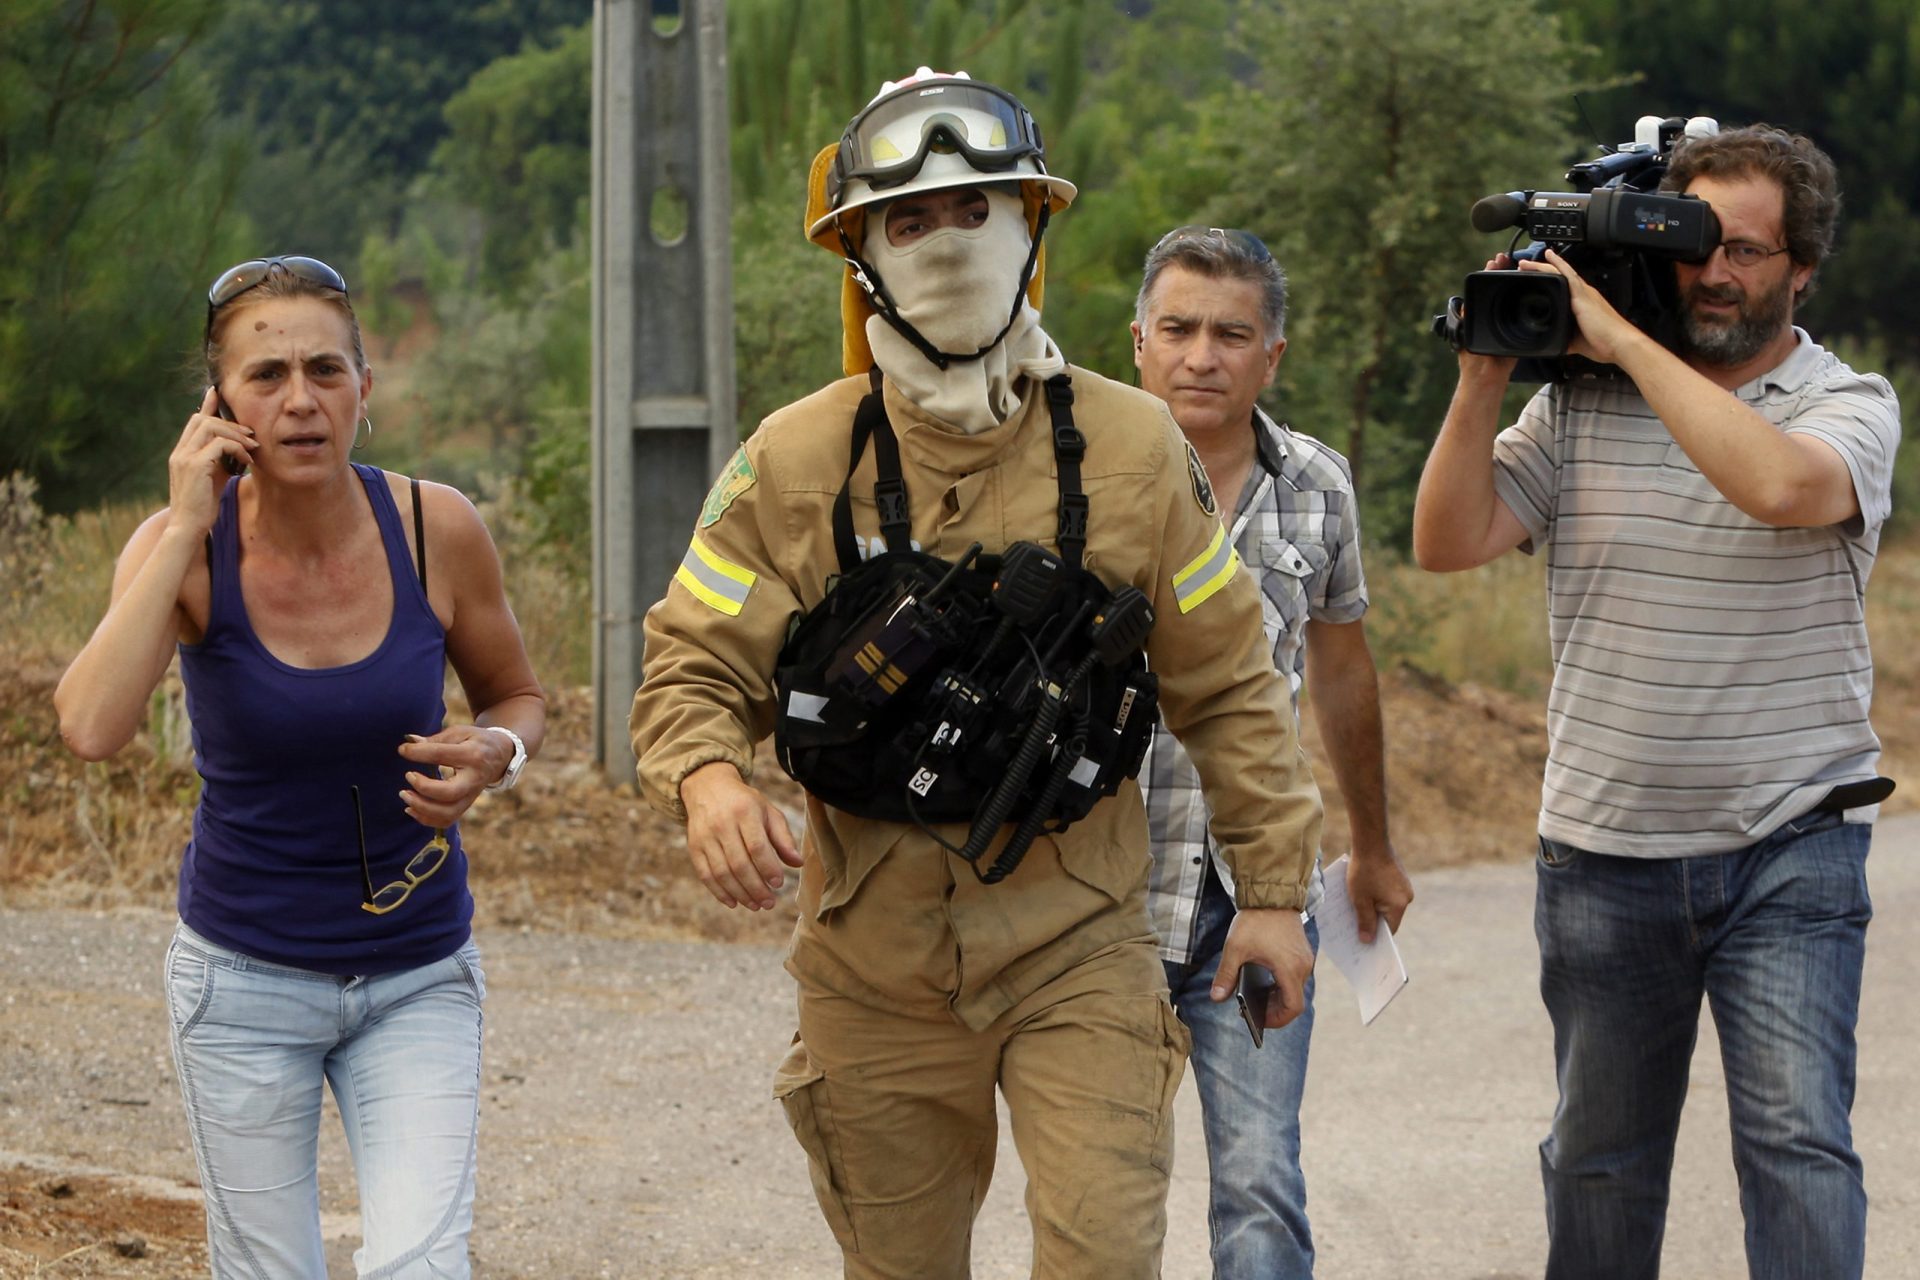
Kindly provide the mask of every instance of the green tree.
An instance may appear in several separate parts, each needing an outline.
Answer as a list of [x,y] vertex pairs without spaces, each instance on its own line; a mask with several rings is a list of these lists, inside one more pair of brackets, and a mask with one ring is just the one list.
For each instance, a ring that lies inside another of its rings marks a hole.
[[533,43],[480,69],[444,106],[447,135],[434,151],[433,170],[479,212],[484,230],[481,269],[488,286],[508,292],[519,285],[549,247],[569,244],[589,194],[592,26],[586,23],[560,31],[551,47]]
[[1079,185],[1080,195],[1049,231],[1045,326],[1074,363],[1125,381],[1133,377],[1128,329],[1144,256],[1156,238],[1171,226],[1194,222],[1217,196],[1223,181],[1213,104],[1239,92],[1250,72],[1233,0],[1191,0],[1179,6],[1152,6],[1136,17],[1092,23],[1084,31],[1085,83],[1064,123],[1043,112],[1051,171]]
[[205,82],[180,66],[183,53],[219,18],[220,0],[131,0],[111,6],[50,0],[12,0],[0,13],[0,297],[0,475],[18,469],[36,476],[48,508],[62,512],[118,492],[131,482],[149,490],[163,478],[161,462],[198,399],[181,359],[197,345],[207,281],[234,253],[233,191],[244,160],[243,142],[209,124],[212,101]]
[[395,230],[412,180],[425,171],[448,128],[442,108],[474,73],[532,39],[545,39],[591,15],[591,0],[230,0],[228,16],[200,49],[199,63],[220,87],[222,110],[248,121],[258,145],[242,200],[269,251],[303,251],[349,264],[366,231]]
[[1437,306],[1499,247],[1469,228],[1470,204],[1487,193],[1550,180],[1569,158],[1563,110],[1572,103],[1574,51],[1555,20],[1526,0],[1250,0],[1240,12],[1258,75],[1248,86],[1217,101],[1206,135],[1217,147],[1221,189],[1207,219],[1261,230],[1292,276],[1295,315],[1282,371],[1285,415],[1346,453],[1356,472],[1374,541],[1405,542],[1417,470],[1452,389],[1454,360],[1428,330]]
[[888,80],[911,74],[919,64],[945,71],[959,70],[1019,93],[1052,134],[1065,130],[1074,116],[1087,72],[1083,57],[1087,9],[1104,7],[1096,0],[808,0],[735,0],[728,5],[731,150],[736,194],[751,199],[783,181],[791,147],[802,149],[807,159],[823,145],[836,141],[847,120]]

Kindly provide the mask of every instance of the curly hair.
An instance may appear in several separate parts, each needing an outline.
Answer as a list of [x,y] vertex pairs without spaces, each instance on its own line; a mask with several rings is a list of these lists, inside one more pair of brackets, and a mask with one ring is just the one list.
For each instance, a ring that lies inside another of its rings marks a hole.
[[[1685,140],[1677,149],[1660,185],[1665,192],[1683,192],[1697,177],[1736,178],[1765,177],[1777,183],[1783,191],[1785,245],[1795,265],[1818,267],[1831,252],[1842,199],[1833,160],[1809,138],[1763,122]],[[1802,301],[1813,292],[1816,283],[1812,276],[1797,295]]]

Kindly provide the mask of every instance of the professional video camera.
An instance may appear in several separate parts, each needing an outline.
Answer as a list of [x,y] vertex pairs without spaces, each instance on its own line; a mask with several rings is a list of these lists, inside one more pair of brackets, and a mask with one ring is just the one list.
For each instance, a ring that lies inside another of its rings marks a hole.
[[1523,233],[1535,242],[1510,253],[1515,268],[1474,272],[1465,279],[1464,297],[1449,298],[1446,311],[1433,319],[1433,332],[1455,348],[1486,355],[1521,357],[1512,377],[1519,382],[1547,382],[1597,374],[1606,367],[1565,354],[1576,331],[1568,282],[1557,273],[1518,271],[1519,260],[1540,259],[1550,246],[1627,319],[1661,341],[1670,343],[1679,312],[1671,261],[1702,262],[1720,242],[1720,225],[1710,206],[1697,197],[1656,193],[1678,141],[1719,131],[1710,117],[1641,117],[1636,124],[1635,140],[1571,168],[1565,175],[1572,192],[1518,191],[1488,196],[1472,206],[1472,226],[1483,233],[1515,228],[1515,243]]

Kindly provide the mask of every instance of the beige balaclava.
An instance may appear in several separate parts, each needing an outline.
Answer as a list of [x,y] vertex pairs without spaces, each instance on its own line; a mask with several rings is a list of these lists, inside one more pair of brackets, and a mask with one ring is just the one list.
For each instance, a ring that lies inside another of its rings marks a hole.
[[[902,316],[940,352],[969,353],[991,341],[1004,325],[1032,245],[1021,195],[999,186],[982,186],[990,211],[984,223],[976,228],[944,227],[901,247],[888,243],[883,213],[866,218],[862,251],[879,275]],[[869,316],[864,329],[876,363],[911,401],[947,425],[972,436],[993,428],[1019,406],[1018,382],[1024,377],[1045,379],[1066,367],[1062,354],[1041,327],[1039,314],[1025,298],[1006,335],[978,359],[951,362],[943,371],[878,315]]]

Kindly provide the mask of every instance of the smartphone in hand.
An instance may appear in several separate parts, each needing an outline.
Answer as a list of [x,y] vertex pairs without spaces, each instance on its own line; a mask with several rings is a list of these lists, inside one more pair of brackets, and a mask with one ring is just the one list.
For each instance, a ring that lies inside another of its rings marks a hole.
[[[237,477],[245,475],[248,469],[248,463],[224,451],[220,456],[220,462],[229,475]],[[216,416],[228,421],[236,421],[230,409],[226,404],[223,397],[216,395]],[[209,387],[210,392],[215,388]]]
[[1237,997],[1240,1012],[1247,1025],[1256,1049],[1262,1047],[1267,1013],[1273,1000],[1278,997],[1277,982],[1272,972],[1263,966],[1249,962],[1242,965],[1240,970]]

